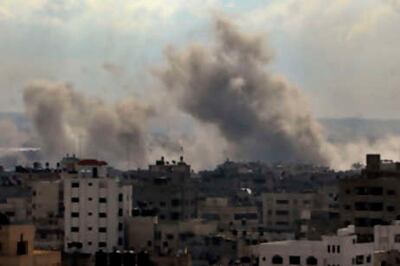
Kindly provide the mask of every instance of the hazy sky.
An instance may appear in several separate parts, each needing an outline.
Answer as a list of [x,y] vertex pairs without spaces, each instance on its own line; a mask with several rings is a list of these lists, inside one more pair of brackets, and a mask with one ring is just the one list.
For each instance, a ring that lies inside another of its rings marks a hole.
[[400,0],[272,0],[268,1],[244,0],[239,1],[195,0],[0,0],[0,111],[22,111],[22,90],[31,80],[44,79],[71,83],[78,90],[109,99],[118,99],[132,94],[144,99],[149,96],[155,78],[150,73],[153,67],[163,62],[163,51],[168,45],[181,46],[193,41],[208,42],[212,12],[222,12],[234,18],[235,22],[248,31],[262,32],[269,39],[271,48],[275,51],[274,71],[284,75],[307,95],[314,115],[318,117],[334,117],[353,116],[391,118],[400,118],[400,50]]

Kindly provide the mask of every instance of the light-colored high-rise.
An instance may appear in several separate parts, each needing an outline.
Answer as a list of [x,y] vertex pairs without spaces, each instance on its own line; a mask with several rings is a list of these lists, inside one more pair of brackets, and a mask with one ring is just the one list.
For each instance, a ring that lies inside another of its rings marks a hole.
[[64,251],[68,253],[76,251],[83,253],[92,254],[99,250],[110,252],[116,249],[122,249],[124,245],[124,223],[127,217],[131,216],[132,196],[132,191],[131,186],[122,185],[117,178],[109,177],[107,173],[107,165],[104,161],[90,160],[81,160],[76,164],[75,169],[65,170],[62,175],[64,184],[65,226],[65,230]]

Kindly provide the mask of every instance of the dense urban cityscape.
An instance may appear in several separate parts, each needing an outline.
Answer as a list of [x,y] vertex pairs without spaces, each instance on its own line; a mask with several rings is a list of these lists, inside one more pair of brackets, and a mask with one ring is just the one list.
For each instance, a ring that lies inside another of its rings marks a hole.
[[400,17],[400,0],[51,0],[0,0],[0,266],[400,266]]
[[12,170],[0,169],[0,221],[0,265],[32,265],[36,266],[67,265],[172,265],[180,266],[203,265],[398,265],[400,258],[400,213],[398,207],[398,196],[400,192],[400,163],[382,159],[379,154],[367,154],[365,165],[346,171],[334,171],[327,168],[304,164],[267,164],[259,162],[235,162],[227,160],[210,171],[194,172],[183,157],[169,161],[163,157],[147,168],[120,172],[104,161],[67,155],[54,166],[37,161],[30,167],[19,166]]

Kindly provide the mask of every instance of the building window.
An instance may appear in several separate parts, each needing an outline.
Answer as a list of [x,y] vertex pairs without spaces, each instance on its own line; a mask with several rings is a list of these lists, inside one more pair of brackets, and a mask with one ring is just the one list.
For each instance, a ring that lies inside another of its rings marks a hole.
[[99,203],[106,203],[107,201],[107,199],[105,198],[99,198]]
[[121,208],[119,208],[118,212],[118,216],[123,216],[123,209]]
[[180,213],[176,212],[172,212],[170,215],[171,220],[179,220],[180,218]]
[[107,216],[107,214],[105,213],[99,213],[99,217],[102,218],[106,218]]
[[90,201],[92,201],[92,198],[90,197],[87,199]]
[[71,197],[71,202],[76,203],[80,202],[79,201],[79,198],[77,197],[73,197],[72,199]]
[[160,204],[161,207],[165,207],[166,205],[167,204],[163,201],[161,201]]
[[106,227],[99,227],[98,231],[101,233],[106,233],[107,232]]
[[79,184],[80,186],[79,182],[72,182],[71,185],[72,188],[79,188]]
[[92,212],[90,212],[89,211],[88,216],[92,216]]
[[400,234],[396,234],[394,237],[395,244],[396,243],[400,243]]
[[118,230],[121,231],[123,230],[123,225],[124,224],[120,223],[118,225]]
[[88,186],[92,186],[93,185],[91,181],[90,183],[89,181]]
[[338,244],[337,249],[337,253],[338,253],[342,252],[340,250],[340,246]]
[[287,204],[290,202],[287,200],[276,200],[276,203],[279,204]]
[[122,202],[123,200],[123,195],[121,192],[118,197],[119,202]]
[[99,242],[98,244],[99,248],[103,248],[107,246],[106,242]]
[[372,211],[382,211],[383,209],[383,203],[381,202],[374,202],[369,204],[369,209]]
[[276,215],[281,216],[285,216],[289,215],[289,211],[285,210],[277,210],[275,213]]
[[79,232],[79,227],[71,227],[71,232]]
[[278,221],[277,220],[276,225],[281,226],[287,226],[290,224],[288,222],[284,221]]
[[356,255],[355,263],[356,265],[360,265],[364,264],[364,256],[362,255],[358,255],[357,257]]
[[332,245],[332,253],[335,253],[336,251],[335,247],[336,246]]
[[327,248],[327,252],[330,253],[331,252],[330,249],[330,245],[328,245]]
[[174,207],[180,206],[180,200],[178,199],[172,199],[171,201],[171,205]]
[[388,212],[392,212],[395,211],[395,207],[393,206],[387,206],[387,210]]
[[123,239],[122,238],[118,238],[118,245],[122,246],[123,244]]
[[369,226],[369,219],[367,218],[355,218],[355,226],[361,227],[365,227]]
[[371,255],[368,255],[366,258],[366,263],[371,263]]
[[318,261],[315,257],[311,256],[306,259],[306,264],[309,265],[318,265]]
[[27,255],[28,253],[28,242],[26,241],[24,241],[24,237],[22,233],[20,236],[20,239],[17,243],[17,254],[18,256],[23,255]]
[[300,265],[300,256],[290,256],[289,259],[289,264],[294,265]]
[[71,215],[71,217],[76,218],[80,217],[79,216],[79,213],[77,212],[72,212]]
[[91,246],[92,244],[91,240],[90,242],[89,240],[88,245]]
[[88,227],[88,231],[92,231],[92,227]]

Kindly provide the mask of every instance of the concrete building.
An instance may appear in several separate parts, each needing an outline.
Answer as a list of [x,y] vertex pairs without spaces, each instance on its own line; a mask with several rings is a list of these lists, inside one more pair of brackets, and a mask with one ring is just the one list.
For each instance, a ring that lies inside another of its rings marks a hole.
[[132,186],[122,185],[116,178],[108,177],[107,172],[107,163],[95,160],[81,160],[76,164],[74,169],[63,172],[64,196],[64,203],[65,207],[64,218],[65,225],[64,230],[65,234],[64,247],[64,251],[68,253],[79,251],[80,253],[93,254],[99,250],[110,252],[114,249],[123,249],[125,244],[124,237],[125,221],[131,215],[132,209]]
[[0,213],[0,266],[61,266],[61,253],[58,251],[35,250],[33,246],[34,236],[34,226],[25,224],[9,224],[8,218],[4,215]]
[[134,207],[143,210],[154,210],[159,219],[159,223],[178,222],[184,220],[192,219],[197,217],[197,208],[196,203],[197,195],[196,188],[191,177],[191,168],[184,161],[182,156],[179,161],[166,162],[163,157],[161,160],[157,160],[155,164],[149,166],[148,171],[140,172],[141,178],[133,187],[135,197],[134,202]]
[[356,237],[354,234],[354,227],[349,227],[338,231],[337,235],[329,236],[324,236],[322,240],[318,241],[302,240],[282,241],[278,242],[264,243],[259,245],[254,248],[254,252],[258,258],[260,266],[279,265],[289,266],[290,265],[339,265],[343,266],[358,265],[373,265],[372,259],[374,243],[365,243],[361,244],[356,242]]
[[380,155],[376,154],[369,154],[367,157],[367,165],[360,175],[341,179],[339,185],[339,204],[341,224],[343,226],[350,224],[354,224],[358,235],[361,242],[373,241],[373,227],[376,225],[382,225],[389,224],[394,220],[400,219],[400,208],[397,206],[400,201],[400,164],[390,161],[381,160]]
[[391,225],[378,225],[373,228],[374,241],[366,243],[358,243],[355,231],[355,227],[352,225],[346,228],[339,229],[336,235],[323,236],[321,240],[316,241],[304,240],[283,241],[266,243],[261,244],[253,247],[253,252],[259,258],[260,266],[267,265],[324,265],[322,266],[335,265],[347,266],[354,265],[380,265],[400,265],[400,258],[399,254],[400,248],[400,223],[396,223]]
[[3,199],[0,203],[0,212],[4,214],[9,218],[11,222],[15,223],[26,222],[31,221],[32,217],[31,216],[31,206],[29,200],[29,198],[25,196],[12,196],[14,197],[10,197]]
[[144,249],[153,250],[155,241],[155,237],[156,229],[158,222],[157,216],[135,216],[127,218],[126,228],[126,233],[127,247],[139,251]]
[[62,249],[64,236],[64,214],[63,191],[63,184],[60,179],[55,181],[36,181],[32,182],[32,219],[36,228],[35,241],[35,247],[50,249]]
[[304,210],[310,210],[314,208],[315,204],[315,200],[316,196],[315,193],[293,193],[284,192],[280,193],[262,193],[262,213],[263,217],[262,221],[264,225],[267,228],[271,230],[284,231],[296,231],[300,224],[301,215]]
[[258,210],[257,206],[253,205],[241,205],[233,203],[229,198],[219,197],[208,197],[198,203],[199,207],[198,208],[199,218],[209,221],[217,222],[219,226],[225,228],[229,226],[242,225],[253,226],[257,226],[259,223],[259,217]]

